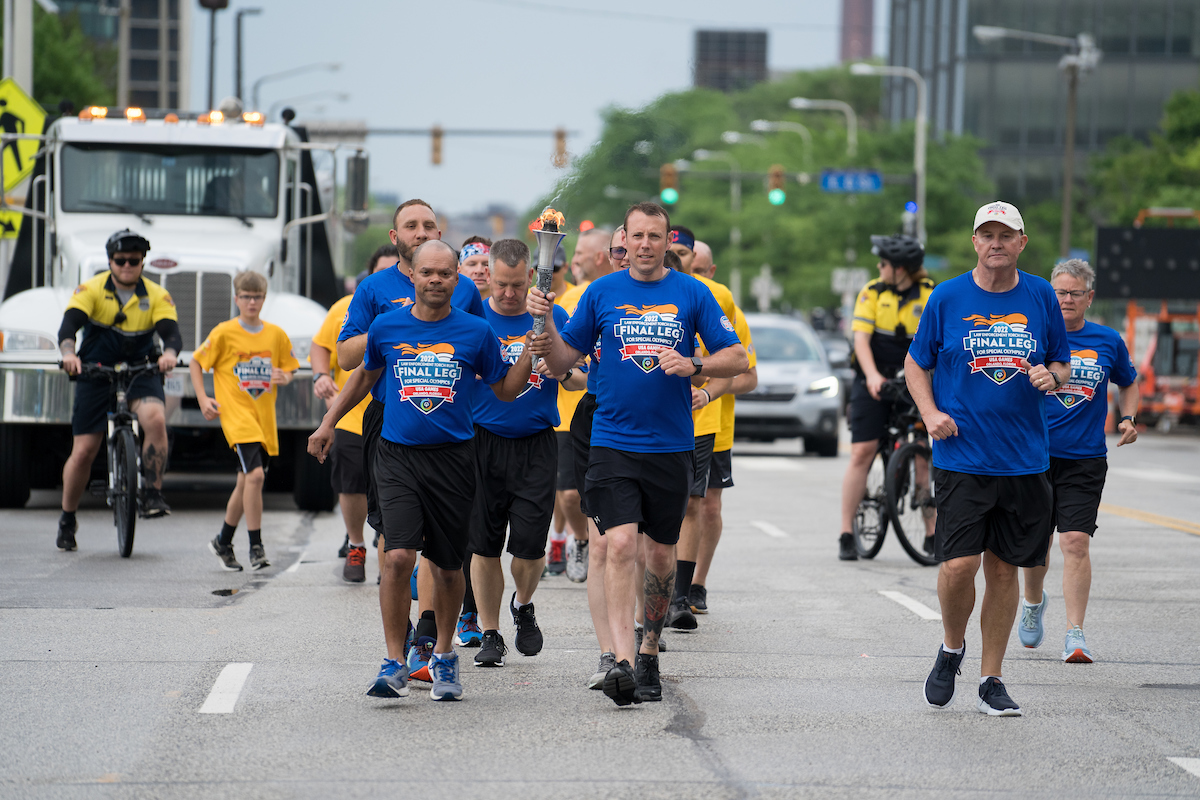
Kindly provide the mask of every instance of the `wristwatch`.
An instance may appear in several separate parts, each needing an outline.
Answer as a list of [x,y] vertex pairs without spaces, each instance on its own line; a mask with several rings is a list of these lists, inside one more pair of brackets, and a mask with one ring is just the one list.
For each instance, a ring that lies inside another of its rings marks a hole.
[[1122,422],[1129,420],[1132,424],[1137,425],[1134,416],[1130,415],[1126,415],[1122,416],[1118,422],[1118,426]]
[[1055,389],[1061,388],[1063,382],[1059,378],[1056,372],[1051,370],[1050,373],[1055,383]]
[[703,367],[703,361],[701,357],[694,356],[690,359],[695,368],[695,373],[694,371],[693,376],[700,374]]
[[570,368],[564,375],[560,382],[564,383],[572,377],[574,372],[574,368]]
[[312,377],[312,381],[314,384],[319,381],[320,377],[330,377],[328,373],[314,373]]

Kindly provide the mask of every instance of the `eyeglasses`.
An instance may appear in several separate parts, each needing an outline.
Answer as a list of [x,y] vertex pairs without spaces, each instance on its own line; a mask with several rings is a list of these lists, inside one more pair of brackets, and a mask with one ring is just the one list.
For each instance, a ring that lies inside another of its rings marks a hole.
[[1076,290],[1072,291],[1068,290],[1057,290],[1056,288],[1055,293],[1060,300],[1068,296],[1075,300],[1079,300],[1083,298],[1088,294],[1089,290]]
[[142,262],[142,257],[121,258],[113,258],[112,261],[114,265],[123,267],[127,265],[134,266],[139,266]]
[[610,256],[617,261],[625,258],[628,252],[627,248],[623,247],[613,247],[609,249]]
[[239,294],[236,299],[246,302],[261,302],[265,300],[265,295],[257,294]]

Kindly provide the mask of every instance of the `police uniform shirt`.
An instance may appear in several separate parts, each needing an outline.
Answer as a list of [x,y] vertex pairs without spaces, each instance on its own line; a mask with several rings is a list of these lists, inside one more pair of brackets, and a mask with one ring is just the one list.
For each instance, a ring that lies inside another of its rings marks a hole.
[[67,305],[67,310],[76,309],[85,313],[89,319],[83,328],[83,341],[78,353],[82,361],[106,364],[144,359],[154,351],[155,324],[166,319],[177,321],[176,308],[168,292],[159,285],[142,277],[125,303],[120,300],[110,271],[104,271],[78,286]]

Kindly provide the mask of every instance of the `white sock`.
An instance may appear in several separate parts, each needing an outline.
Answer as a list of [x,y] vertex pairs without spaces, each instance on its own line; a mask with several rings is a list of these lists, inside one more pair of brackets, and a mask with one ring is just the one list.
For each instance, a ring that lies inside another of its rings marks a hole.
[[454,651],[452,650],[451,652],[442,654],[434,653],[434,657],[441,659],[448,659],[454,656]]
[[955,654],[962,654],[965,648],[965,644],[956,649],[948,648],[943,642],[942,648],[944,652]]
[[565,542],[567,537],[565,530],[562,532],[551,532],[550,539],[551,541],[560,542]]
[[979,681],[979,685],[983,685],[990,678],[994,678],[998,681],[1001,681],[1001,678],[998,676],[982,676]]

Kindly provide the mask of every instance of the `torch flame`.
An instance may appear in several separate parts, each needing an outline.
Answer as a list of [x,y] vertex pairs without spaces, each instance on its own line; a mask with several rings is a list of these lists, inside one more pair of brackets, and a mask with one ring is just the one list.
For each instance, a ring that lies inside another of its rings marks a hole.
[[542,213],[540,217],[530,224],[530,231],[544,230],[557,233],[565,230],[565,218],[563,214],[548,206]]

